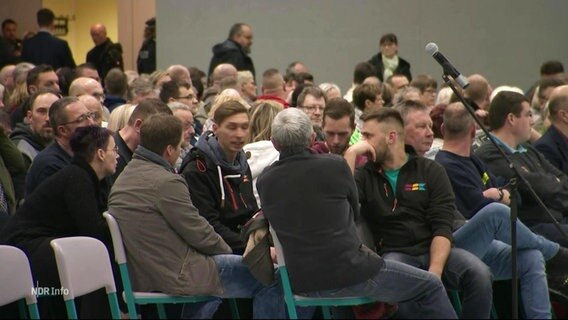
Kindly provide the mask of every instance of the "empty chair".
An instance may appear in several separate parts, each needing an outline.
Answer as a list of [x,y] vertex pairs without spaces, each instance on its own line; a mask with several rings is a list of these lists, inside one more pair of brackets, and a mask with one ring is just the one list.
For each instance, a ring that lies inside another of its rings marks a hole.
[[[119,266],[121,276],[124,289],[124,297],[127,304],[130,319],[137,319],[136,305],[156,304],[160,319],[165,319],[166,315],[165,311],[164,304],[179,303],[193,303],[211,300],[217,298],[212,296],[178,296],[152,292],[133,292],[128,270],[126,254],[124,248],[122,237],[118,223],[112,215],[107,212],[103,213],[109,227],[113,243],[114,252],[116,261]],[[231,310],[234,318],[238,319],[239,316],[235,301],[231,298]]]
[[70,237],[66,238],[53,239],[50,243],[54,251],[61,284],[61,292],[63,296],[67,310],[69,319],[77,319],[77,313],[74,301],[75,298],[95,291],[104,287],[107,294],[113,319],[120,319],[120,314],[113,275],[108,252],[104,244],[100,241],[94,238],[86,237]]
[[[24,299],[28,307],[29,314],[32,319],[39,319],[39,315],[36,297],[34,293],[33,281],[30,266],[27,258],[24,252],[17,248],[12,246],[0,245],[0,306]],[[25,318],[25,309],[20,308],[21,318]]]
[[367,297],[328,298],[322,298],[306,297],[299,295],[293,293],[291,286],[282,248],[275,231],[270,226],[270,231],[276,252],[278,263],[278,269],[280,273],[284,294],[285,301],[287,306],[289,317],[292,319],[297,319],[296,306],[300,306],[304,307],[311,306],[319,306],[322,308],[324,319],[331,319],[330,306],[351,306],[372,303],[377,300]]

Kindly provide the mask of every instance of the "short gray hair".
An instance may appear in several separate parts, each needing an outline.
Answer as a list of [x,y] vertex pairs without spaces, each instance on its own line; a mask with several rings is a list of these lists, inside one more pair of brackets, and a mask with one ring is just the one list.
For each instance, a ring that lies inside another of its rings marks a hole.
[[296,108],[289,108],[279,112],[272,123],[271,134],[272,139],[281,153],[300,153],[310,146],[313,127],[311,120],[305,112]]

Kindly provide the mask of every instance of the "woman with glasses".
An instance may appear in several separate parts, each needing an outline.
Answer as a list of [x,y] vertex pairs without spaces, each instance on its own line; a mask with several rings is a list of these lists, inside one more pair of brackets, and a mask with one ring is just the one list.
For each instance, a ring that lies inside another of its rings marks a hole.
[[[87,236],[97,238],[107,245],[112,254],[112,249],[109,231],[102,214],[107,208],[107,200],[101,191],[100,182],[106,177],[114,173],[117,161],[117,148],[110,130],[96,126],[77,128],[69,143],[74,155],[71,164],[48,178],[36,188],[34,192],[26,198],[24,203],[10,219],[4,228],[0,232],[0,243],[18,247],[26,253],[30,262],[36,286],[44,288],[61,288],[54,255],[50,243],[51,239],[74,236]],[[42,317],[61,318],[66,317],[65,307],[60,296],[39,299]],[[94,317],[106,317],[106,314],[98,314]]]

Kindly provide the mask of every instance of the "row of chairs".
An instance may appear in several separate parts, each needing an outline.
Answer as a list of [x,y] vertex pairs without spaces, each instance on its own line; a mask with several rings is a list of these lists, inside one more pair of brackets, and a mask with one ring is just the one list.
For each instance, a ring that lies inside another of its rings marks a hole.
[[[107,294],[113,319],[120,319],[120,313],[113,276],[108,253],[104,244],[97,239],[86,237],[71,237],[52,240],[51,245],[54,250],[62,287],[61,292],[66,305],[69,319],[77,319],[77,314],[74,302],[75,298],[94,291],[104,287]],[[111,233],[116,261],[119,267],[124,288],[123,297],[126,302],[130,319],[138,319],[136,305],[142,305],[153,304],[157,306],[159,318],[165,319],[166,315],[164,305],[174,303],[193,303],[206,301],[217,298],[212,296],[176,296],[159,293],[147,292],[133,292],[127,266],[127,261],[119,225],[112,215],[105,211],[103,215],[107,222]],[[29,263],[25,254],[17,248],[9,246],[0,246],[0,254],[2,262],[0,266],[0,283],[11,290],[0,290],[0,306],[24,299],[28,306],[30,318],[35,319],[39,318],[36,299],[33,289],[33,283]],[[351,306],[372,303],[376,301],[369,297],[331,298],[320,298],[306,297],[294,294],[291,287],[282,248],[275,232],[271,227],[270,231],[275,245],[278,261],[278,269],[282,283],[288,314],[291,319],[297,319],[296,307],[318,306],[322,308],[323,318],[331,319],[330,307],[337,306]],[[233,318],[239,319],[238,310],[234,299],[229,299]],[[25,315],[25,306],[21,311],[21,316]]]

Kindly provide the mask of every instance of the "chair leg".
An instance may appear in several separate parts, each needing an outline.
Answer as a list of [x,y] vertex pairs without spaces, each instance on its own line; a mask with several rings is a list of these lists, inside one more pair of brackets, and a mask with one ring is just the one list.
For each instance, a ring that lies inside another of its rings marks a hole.
[[120,312],[117,298],[116,293],[109,293],[108,295],[107,293],[108,301],[110,306],[112,318],[115,319],[121,319],[121,314]]
[[70,319],[78,319],[78,317],[75,305],[73,299],[65,301],[68,317]]
[[25,301],[24,299],[20,299],[18,302],[18,307],[19,315],[20,319],[27,319],[26,306]]
[[298,318],[294,301],[291,299],[292,301],[287,300],[289,299],[285,299],[285,302],[287,306],[288,314],[289,319],[298,319]]
[[238,307],[236,299],[229,299],[229,303],[232,317],[232,319],[240,319],[240,316]]
[[323,317],[325,319],[332,319],[331,313],[330,311],[330,307],[328,306],[321,306]]
[[156,304],[157,309],[158,313],[159,319],[167,319],[167,317],[164,304]]
[[461,315],[462,311],[462,306],[460,297],[458,291],[457,291],[452,290],[448,291],[448,294],[450,301],[452,304],[456,313],[458,316]]
[[35,303],[28,305],[29,315],[30,313],[30,319],[40,319],[38,308],[36,303]]

